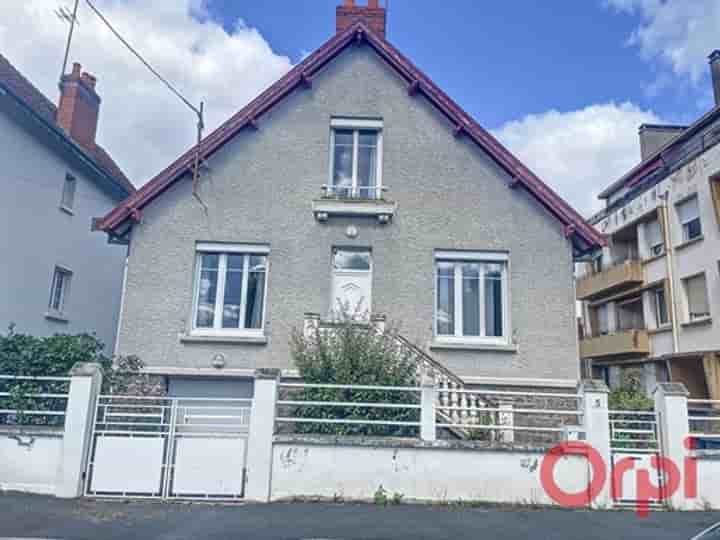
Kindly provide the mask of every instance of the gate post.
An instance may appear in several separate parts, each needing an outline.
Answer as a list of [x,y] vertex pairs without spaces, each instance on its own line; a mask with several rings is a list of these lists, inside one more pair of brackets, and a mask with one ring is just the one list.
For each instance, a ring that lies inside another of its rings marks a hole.
[[435,380],[430,376],[424,373],[421,383],[421,413],[420,438],[424,441],[436,441],[436,412],[435,401],[436,397]]
[[[606,480],[599,493],[590,503],[592,508],[611,508],[613,504],[611,485],[611,460],[608,403],[608,396],[609,390],[606,384],[600,380],[583,380],[580,385],[580,390],[582,397],[583,420],[587,443],[601,456],[606,473]],[[589,475],[592,474],[592,467],[589,462]],[[592,478],[588,477],[588,484]]]
[[88,453],[92,445],[92,436],[96,399],[102,384],[102,372],[99,364],[77,362],[71,370],[71,379],[66,410],[61,458],[56,483],[56,496],[60,498],[75,498],[81,495]]
[[257,369],[255,373],[253,406],[250,421],[246,468],[246,499],[261,502],[269,502],[271,493],[271,477],[273,457],[273,441],[278,385],[281,370],[275,369]]
[[[688,405],[687,400],[689,394],[685,386],[681,383],[658,383],[654,392],[655,410],[657,414],[657,420],[659,427],[659,443],[662,456],[672,461],[683,475],[685,471],[684,461],[688,453],[685,443],[689,435]],[[668,494],[667,500],[674,510],[687,510],[692,509],[692,504],[685,496],[683,485],[685,479],[681,479],[679,488],[673,493]]]

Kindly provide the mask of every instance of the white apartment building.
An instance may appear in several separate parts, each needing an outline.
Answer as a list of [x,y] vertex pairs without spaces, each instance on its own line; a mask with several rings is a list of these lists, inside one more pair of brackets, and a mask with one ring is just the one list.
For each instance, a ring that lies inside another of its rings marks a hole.
[[577,297],[582,303],[580,357],[586,374],[605,378],[611,387],[620,384],[625,370],[631,369],[641,376],[648,393],[653,390],[657,382],[676,381],[684,383],[694,397],[720,399],[720,144],[720,50],[709,56],[715,96],[715,107],[689,126],[644,125],[640,127],[641,162],[600,194],[607,207],[588,221],[607,237],[608,245],[588,258],[581,268],[576,285]]

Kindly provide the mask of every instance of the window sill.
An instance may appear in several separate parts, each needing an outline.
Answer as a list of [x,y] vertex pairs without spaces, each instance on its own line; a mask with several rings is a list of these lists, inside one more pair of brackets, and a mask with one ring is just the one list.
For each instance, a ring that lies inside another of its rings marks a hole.
[[186,334],[181,334],[179,338],[180,342],[186,344],[236,344],[263,345],[267,344],[268,340],[266,336],[254,334],[252,335],[210,335]]
[[480,351],[488,351],[514,353],[518,353],[518,346],[514,344],[487,343],[467,341],[445,341],[436,339],[431,342],[430,347],[431,350],[457,350]]
[[44,317],[49,320],[57,322],[65,323],[69,323],[69,319],[64,315],[62,313],[49,311],[44,314]]
[[708,316],[709,317],[704,317],[681,323],[682,328],[688,328],[692,327],[708,325],[712,324],[712,317]]
[[647,331],[648,335],[653,335],[672,331],[672,325],[670,324],[666,324],[654,329],[648,329]]
[[701,235],[697,237],[690,240],[685,241],[675,246],[675,250],[681,250],[691,245],[695,244],[704,240],[704,235],[701,234]]
[[666,253],[664,251],[663,253],[656,255],[651,256],[642,260],[642,264],[645,265],[649,264],[655,261],[663,258],[666,257]]
[[324,222],[333,216],[346,216],[376,217],[379,223],[384,224],[389,222],[395,214],[397,203],[381,199],[328,199],[313,200],[312,204],[312,210],[317,221]]

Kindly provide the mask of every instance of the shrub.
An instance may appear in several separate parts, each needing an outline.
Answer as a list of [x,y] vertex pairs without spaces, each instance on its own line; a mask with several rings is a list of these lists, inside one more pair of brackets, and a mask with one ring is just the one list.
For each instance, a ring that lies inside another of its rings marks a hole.
[[[292,356],[302,378],[307,383],[380,386],[416,386],[417,366],[411,352],[397,346],[394,336],[398,331],[393,325],[384,333],[379,333],[373,325],[359,324],[346,314],[330,329],[316,329],[308,336],[295,329],[291,339]],[[420,411],[412,409],[389,409],[355,406],[302,406],[292,411],[294,417],[386,421],[418,421]],[[291,398],[306,401],[331,401],[376,403],[419,403],[419,395],[415,392],[345,389],[307,388],[297,393]],[[295,432],[343,435],[383,435],[408,436],[417,433],[417,428],[409,426],[299,423],[295,425]]]

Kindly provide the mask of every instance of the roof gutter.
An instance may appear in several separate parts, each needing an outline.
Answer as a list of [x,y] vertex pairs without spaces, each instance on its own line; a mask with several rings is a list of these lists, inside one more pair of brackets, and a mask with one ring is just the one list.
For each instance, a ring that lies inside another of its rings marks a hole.
[[0,81],[0,96],[9,96],[28,114],[37,122],[58,138],[66,147],[87,166],[93,170],[97,175],[108,181],[110,185],[124,197],[131,195],[116,179],[95,163],[74,140],[68,137],[66,133],[56,126],[52,125],[39,115],[11,90]]

